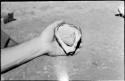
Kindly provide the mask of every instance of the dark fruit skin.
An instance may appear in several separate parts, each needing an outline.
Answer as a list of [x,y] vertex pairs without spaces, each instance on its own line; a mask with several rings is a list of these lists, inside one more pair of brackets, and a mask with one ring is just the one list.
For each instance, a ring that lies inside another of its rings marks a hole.
[[80,48],[81,41],[81,37],[80,40],[78,42],[77,47],[76,45],[75,51],[73,51],[65,54],[68,56],[72,56],[75,55],[76,50]]

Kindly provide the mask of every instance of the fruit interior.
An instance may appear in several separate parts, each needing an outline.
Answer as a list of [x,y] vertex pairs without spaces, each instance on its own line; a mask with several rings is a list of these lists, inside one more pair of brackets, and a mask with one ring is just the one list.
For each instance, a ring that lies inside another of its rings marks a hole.
[[69,27],[71,26],[66,24],[62,26],[58,29],[59,35],[61,39],[66,45],[71,46],[74,44],[75,40],[75,31],[76,29],[72,27]]

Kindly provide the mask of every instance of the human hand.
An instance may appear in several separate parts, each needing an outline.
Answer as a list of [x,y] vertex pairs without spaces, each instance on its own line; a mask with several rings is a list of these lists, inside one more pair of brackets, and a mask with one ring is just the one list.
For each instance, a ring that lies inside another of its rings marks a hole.
[[41,43],[41,45],[45,48],[43,49],[46,49],[48,55],[64,55],[64,52],[63,51],[58,44],[54,38],[55,34],[55,28],[60,25],[64,23],[64,21],[60,20],[61,21],[57,21],[53,23],[44,29],[40,36],[41,40],[42,45]]
[[[40,36],[41,40],[42,45],[41,43],[41,45],[46,49],[48,55],[53,56],[65,56],[66,55],[62,48],[60,47],[55,39],[55,28],[59,26],[61,26],[59,25],[66,23],[64,21],[60,20],[61,21],[57,21],[50,25],[46,28],[44,29]],[[77,54],[79,51],[79,47],[76,52]]]

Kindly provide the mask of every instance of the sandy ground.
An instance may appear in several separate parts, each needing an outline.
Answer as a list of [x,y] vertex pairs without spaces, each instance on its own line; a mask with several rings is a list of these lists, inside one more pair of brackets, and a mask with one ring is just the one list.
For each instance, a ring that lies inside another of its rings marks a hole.
[[123,3],[119,1],[102,1],[98,2],[94,1],[74,2],[67,2],[16,2],[12,3],[8,2],[2,2],[1,8],[2,10],[2,15],[7,12],[14,11],[17,21],[12,22],[6,25],[2,25],[2,29],[10,35],[13,39],[19,43],[21,43],[30,39],[40,34],[41,31],[48,25],[56,20],[63,19],[68,22],[76,25],[81,27],[82,28],[83,36],[82,34],[83,42],[83,46],[78,54],[74,56],[70,57],[53,57],[43,56],[39,57],[8,72],[2,75],[2,77],[6,80],[56,80],[59,78],[55,75],[67,72],[68,75],[70,80],[123,80],[124,74],[124,19],[119,17],[114,16],[120,3]]

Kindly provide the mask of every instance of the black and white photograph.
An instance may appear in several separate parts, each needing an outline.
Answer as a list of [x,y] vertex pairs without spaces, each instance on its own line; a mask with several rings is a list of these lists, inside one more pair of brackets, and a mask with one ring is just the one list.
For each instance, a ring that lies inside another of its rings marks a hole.
[[31,80],[54,81],[78,81],[78,80],[82,81],[86,80],[91,81],[124,81],[124,17],[125,19],[124,10],[124,1],[10,1],[12,2],[6,1],[2,1],[1,4],[1,81],[12,80]]

